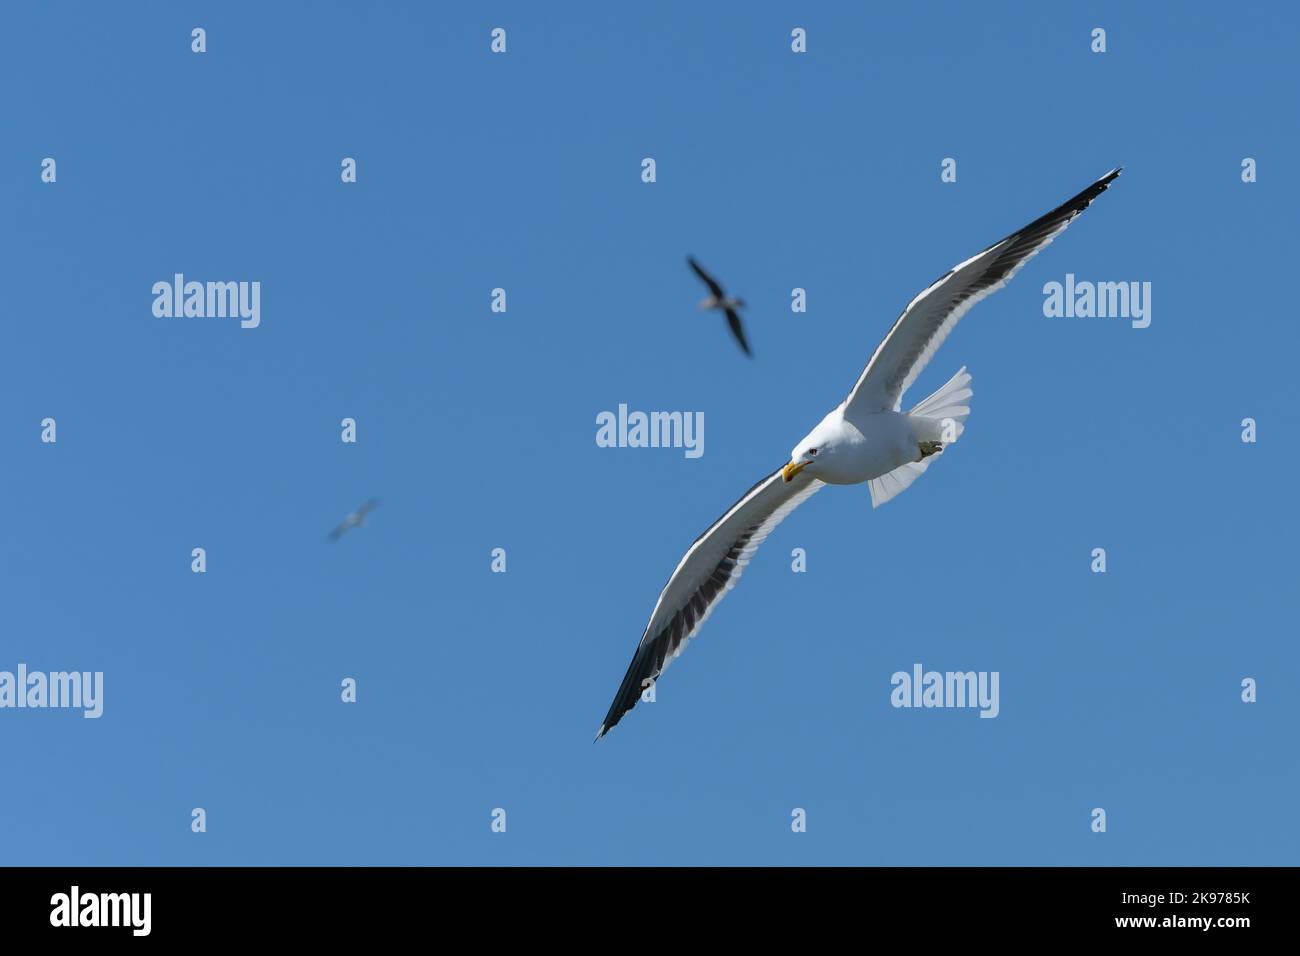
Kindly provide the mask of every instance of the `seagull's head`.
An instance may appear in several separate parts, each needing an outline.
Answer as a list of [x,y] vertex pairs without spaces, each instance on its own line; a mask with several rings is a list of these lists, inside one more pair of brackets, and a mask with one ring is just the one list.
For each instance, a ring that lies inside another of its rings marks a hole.
[[782,475],[785,482],[790,482],[800,473],[806,471],[811,477],[818,477],[829,459],[833,458],[840,445],[840,431],[835,413],[831,413],[792,449],[789,463],[782,468]]

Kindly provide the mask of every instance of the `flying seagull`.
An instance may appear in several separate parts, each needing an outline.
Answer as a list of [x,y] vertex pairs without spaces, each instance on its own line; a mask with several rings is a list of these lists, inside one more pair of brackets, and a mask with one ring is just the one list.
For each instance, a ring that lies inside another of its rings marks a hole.
[[969,410],[971,377],[963,366],[945,385],[905,413],[901,398],[963,315],[978,302],[1003,286],[1028,260],[1049,243],[1121,174],[1118,167],[1049,213],[960,264],[926,288],[908,304],[868,362],[847,398],[794,446],[788,463],[757,482],[692,544],[663,588],[629,667],[597,735],[597,740],[615,726],[683,648],[734,584],[763,541],[784,518],[826,484],[868,484],[874,508],[905,490],[962,432]]
[[719,283],[703,269],[693,257],[688,256],[688,263],[692,269],[710,290],[710,294],[700,302],[698,307],[702,310],[724,310],[731,331],[743,352],[748,356],[753,357],[745,336],[741,320],[737,311],[746,304],[740,299],[726,295]]
[[363,526],[366,516],[379,504],[378,499],[372,498],[365,502],[355,511],[347,516],[329,535],[329,540],[333,542],[338,540],[351,529]]

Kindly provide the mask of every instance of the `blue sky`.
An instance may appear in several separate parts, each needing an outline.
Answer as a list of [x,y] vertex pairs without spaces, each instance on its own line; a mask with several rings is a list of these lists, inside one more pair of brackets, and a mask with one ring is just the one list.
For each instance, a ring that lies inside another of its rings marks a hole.
[[[104,671],[104,715],[1,709],[0,862],[18,864],[1283,864],[1298,858],[1294,597],[1296,325],[1287,277],[1294,259],[1297,13],[1202,4],[906,4],[807,8],[792,4],[188,4],[21,4],[5,10],[0,76],[8,90],[0,174],[8,216],[0,262],[6,301],[0,383],[5,518],[0,669]],[[936,276],[1122,163],[1126,173],[1061,238],[963,321],[907,397],[915,402],[967,364],[977,393],[963,440],[906,493],[874,512],[866,487],[825,489],[784,523],[657,690],[598,745],[591,744],[662,584],[691,540],[841,399],[901,307]],[[1000,672],[1001,714],[891,708],[890,675],[914,665]],[[262,323],[153,317],[151,285],[178,272],[199,280],[260,280]],[[705,412],[705,453],[595,446],[596,414],[618,408]],[[1152,323],[1043,317],[1044,283],[1078,279],[1152,282]],[[716,316],[697,314],[691,252],[746,298],[754,362],[738,354]],[[327,531],[368,496],[382,499],[368,526],[331,546]],[[342,677],[358,680],[358,703],[339,702]],[[358,183],[340,183],[341,158],[357,159]],[[1258,159],[1259,182],[1241,183],[1242,158]],[[340,442],[341,418],[357,419],[358,443]],[[507,29],[507,54],[488,52],[495,26]],[[1242,678],[1258,680],[1258,703],[1240,702]],[[208,833],[190,832],[191,808],[207,810]],[[1107,548],[1107,574],[1089,572],[1094,547]],[[1091,808],[1107,809],[1107,833],[1090,832]],[[958,182],[940,183],[942,158],[957,159]],[[39,441],[44,417],[57,419],[57,445]],[[492,808],[508,811],[506,834],[489,832]],[[789,51],[795,26],[808,30],[808,53]],[[492,288],[507,289],[508,312],[489,311]],[[807,289],[808,312],[790,312],[792,288]],[[193,547],[206,548],[208,572],[190,573]],[[42,158],[57,159],[57,183],[40,182]],[[193,27],[207,29],[207,53],[190,52]],[[1258,443],[1240,441],[1245,416],[1258,420]],[[507,549],[508,573],[489,570],[495,547]],[[1096,26],[1107,29],[1107,53],[1089,52]],[[794,807],[807,810],[807,833],[790,832]],[[656,158],[657,183],[640,182],[645,156]],[[807,550],[807,573],[791,573],[794,547]]]

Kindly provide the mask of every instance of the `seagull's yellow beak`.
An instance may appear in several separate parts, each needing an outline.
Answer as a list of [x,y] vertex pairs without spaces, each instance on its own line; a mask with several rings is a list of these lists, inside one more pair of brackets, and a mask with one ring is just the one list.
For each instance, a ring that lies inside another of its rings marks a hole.
[[788,483],[806,467],[807,462],[793,461],[784,466],[782,470],[782,474],[784,481]]

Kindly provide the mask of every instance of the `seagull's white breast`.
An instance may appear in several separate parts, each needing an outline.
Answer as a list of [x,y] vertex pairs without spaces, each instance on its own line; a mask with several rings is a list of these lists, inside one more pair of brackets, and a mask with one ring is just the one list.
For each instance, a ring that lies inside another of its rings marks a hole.
[[916,438],[905,414],[893,410],[858,417],[854,423],[844,419],[841,411],[833,425],[832,438],[833,446],[823,460],[819,459],[813,474],[822,481],[833,484],[857,484],[887,474],[907,462],[918,460],[919,454]]

